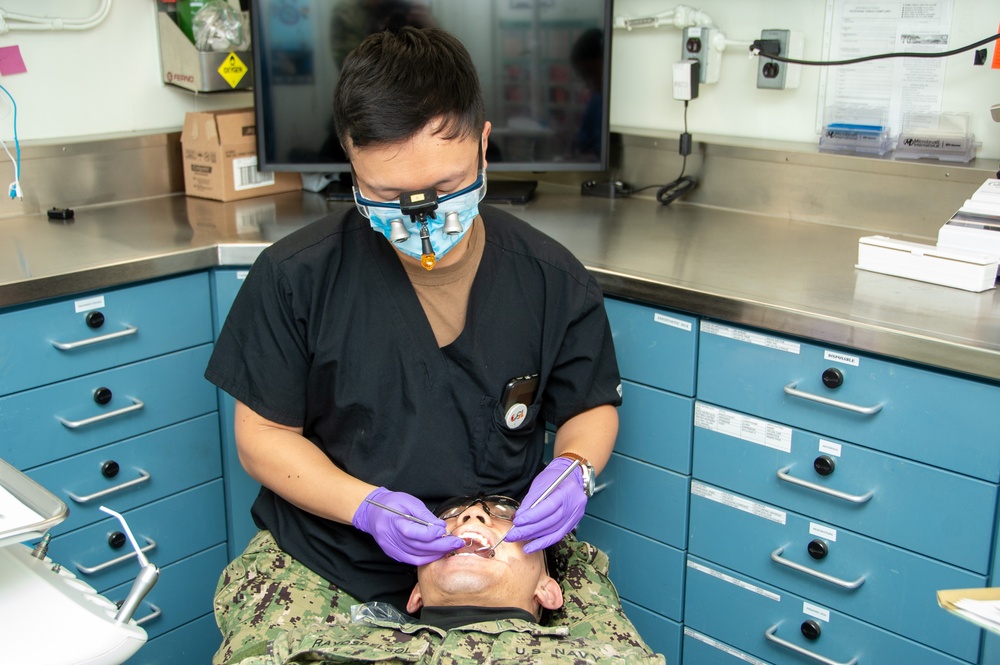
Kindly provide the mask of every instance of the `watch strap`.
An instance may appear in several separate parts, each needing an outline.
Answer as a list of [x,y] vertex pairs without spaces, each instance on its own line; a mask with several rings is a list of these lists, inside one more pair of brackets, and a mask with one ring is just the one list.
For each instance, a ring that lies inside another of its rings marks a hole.
[[592,496],[594,492],[596,474],[593,465],[585,457],[573,452],[565,452],[558,455],[558,456],[579,462],[583,478],[584,489],[585,493],[588,498]]

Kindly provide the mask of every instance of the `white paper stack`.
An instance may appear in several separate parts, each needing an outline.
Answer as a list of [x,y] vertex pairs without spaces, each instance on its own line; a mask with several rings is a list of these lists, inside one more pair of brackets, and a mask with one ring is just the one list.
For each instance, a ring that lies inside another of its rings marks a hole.
[[977,190],[939,230],[937,243],[939,247],[959,249],[988,254],[1000,258],[1000,179],[988,179]]
[[859,239],[858,261],[857,268],[961,289],[974,292],[980,292],[993,288],[997,277],[998,261],[996,256],[981,253],[898,240],[882,236],[868,236]]

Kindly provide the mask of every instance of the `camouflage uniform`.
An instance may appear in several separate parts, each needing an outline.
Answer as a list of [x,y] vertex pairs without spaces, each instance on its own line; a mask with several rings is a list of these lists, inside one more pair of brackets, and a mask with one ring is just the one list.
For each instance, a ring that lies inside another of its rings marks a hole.
[[516,619],[483,622],[446,631],[428,625],[374,621],[370,624],[350,623],[350,607],[359,603],[281,551],[266,530],[254,537],[246,551],[225,569],[215,596],[216,619],[225,639],[213,662],[261,665],[288,662],[403,662],[523,662],[527,660],[574,662],[664,663],[662,656],[654,656],[624,614],[616,591],[607,576],[608,556],[595,547],[569,536],[555,546],[560,569],[552,572],[561,581],[565,605],[551,614],[547,627]]

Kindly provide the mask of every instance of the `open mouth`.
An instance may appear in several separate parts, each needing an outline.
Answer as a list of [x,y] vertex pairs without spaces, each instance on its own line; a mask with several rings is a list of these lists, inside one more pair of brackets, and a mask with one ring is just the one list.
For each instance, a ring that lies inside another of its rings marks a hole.
[[463,540],[465,544],[463,548],[453,551],[450,556],[476,556],[487,559],[492,558],[493,553],[490,548],[492,544],[487,538],[480,534],[470,531],[459,534],[454,534]]

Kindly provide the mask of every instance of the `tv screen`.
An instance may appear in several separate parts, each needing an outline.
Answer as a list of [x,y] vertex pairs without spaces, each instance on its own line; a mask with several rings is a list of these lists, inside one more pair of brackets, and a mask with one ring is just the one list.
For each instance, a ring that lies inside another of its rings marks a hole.
[[324,174],[348,172],[350,167],[338,143],[332,119],[332,98],[344,57],[369,33],[404,25],[441,27],[458,37],[470,52],[477,68],[492,129],[487,155],[489,171],[594,171],[607,169],[611,0],[252,0],[250,7],[255,73],[254,97],[258,136],[258,157],[260,170],[293,171]]

